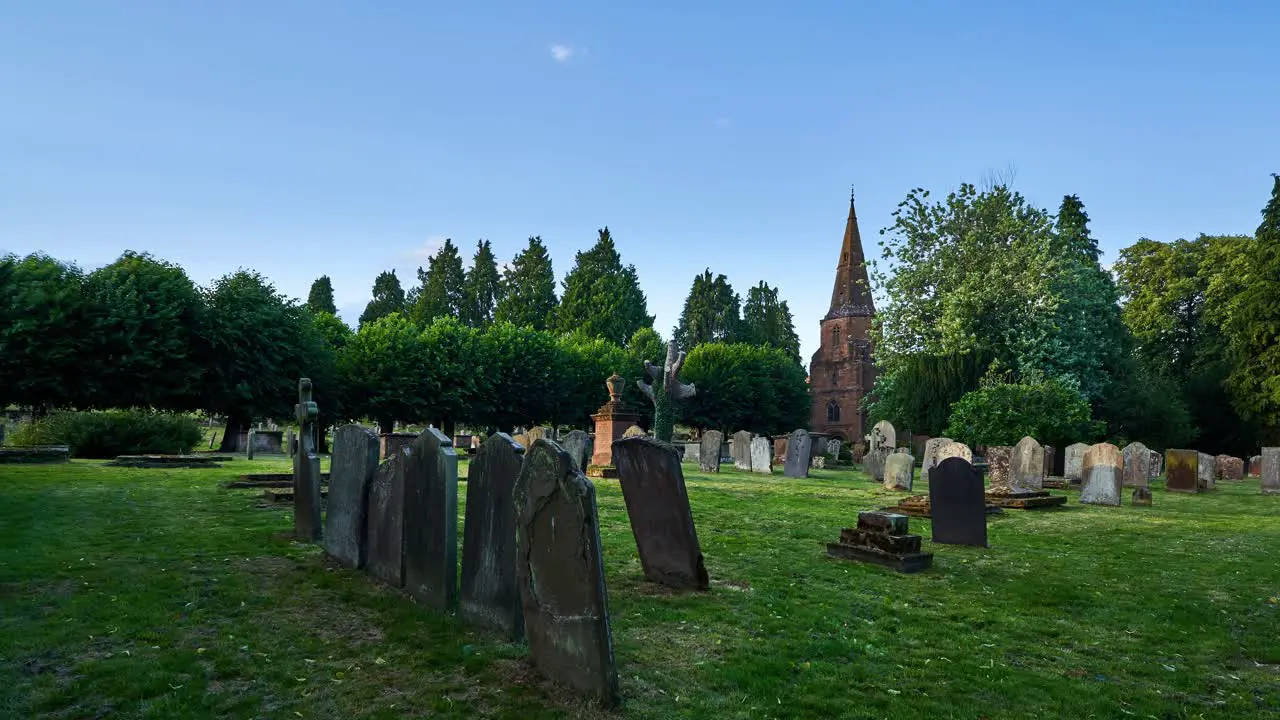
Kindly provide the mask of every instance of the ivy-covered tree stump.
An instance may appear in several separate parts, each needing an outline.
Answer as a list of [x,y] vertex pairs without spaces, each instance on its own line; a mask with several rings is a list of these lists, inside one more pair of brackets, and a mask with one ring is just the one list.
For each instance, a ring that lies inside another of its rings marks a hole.
[[668,343],[666,359],[663,367],[659,368],[646,360],[644,364],[646,372],[651,379],[648,383],[643,378],[637,381],[638,388],[654,403],[655,410],[653,430],[655,438],[664,442],[672,442],[677,406],[679,401],[695,395],[697,390],[693,384],[684,384],[677,377],[685,361],[686,353],[677,349],[677,343],[673,340]]

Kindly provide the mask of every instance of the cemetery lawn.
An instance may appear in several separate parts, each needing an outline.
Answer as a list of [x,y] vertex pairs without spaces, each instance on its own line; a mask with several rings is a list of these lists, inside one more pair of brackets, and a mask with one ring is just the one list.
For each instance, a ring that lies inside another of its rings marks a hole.
[[1259,496],[1257,480],[1221,484],[1218,492],[1197,496],[1169,494],[1157,481],[1153,508],[1079,506],[1039,512],[1008,511],[989,520],[990,550],[931,545],[928,521],[911,520],[935,556],[933,569],[913,575],[826,557],[824,545],[856,522],[856,511],[889,505],[893,496],[852,470],[819,470],[808,481],[764,478],[726,468],[718,477],[686,469],[692,506],[713,587],[705,594],[680,594],[644,581],[617,482],[597,481],[614,642],[625,701],[621,711],[605,714],[540,680],[528,663],[526,649],[421,609],[360,573],[338,569],[316,548],[289,540],[290,508],[265,504],[257,491],[225,490],[220,484],[246,472],[287,472],[286,459],[226,462],[221,469],[172,471],[112,468],[84,460],[61,466],[0,466],[0,718],[323,718],[478,717],[789,718],[1276,717],[1280,700],[1280,497]]

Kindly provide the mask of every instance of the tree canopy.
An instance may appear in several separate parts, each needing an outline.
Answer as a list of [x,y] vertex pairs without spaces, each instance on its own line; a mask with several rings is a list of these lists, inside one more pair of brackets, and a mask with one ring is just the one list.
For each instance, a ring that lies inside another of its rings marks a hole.
[[762,281],[749,289],[743,309],[740,340],[747,343],[777,348],[788,354],[797,364],[801,363],[799,338],[796,332],[792,314],[785,300],[780,300],[778,290]]
[[695,277],[673,335],[679,346],[688,349],[710,342],[733,342],[739,339],[741,329],[740,296],[735,292],[724,274],[713,277],[711,271],[707,269]]
[[576,253],[574,266],[563,281],[563,294],[556,313],[555,326],[560,332],[569,333],[580,332],[592,337],[600,337],[621,346],[639,329],[653,326],[654,317],[648,314],[646,297],[640,288],[634,265],[624,265],[607,228],[600,229],[596,244],[588,250]]
[[381,272],[375,279],[372,291],[372,298],[359,318],[360,326],[374,322],[393,313],[403,313],[406,308],[406,302],[405,293],[394,270]]
[[462,317],[465,298],[466,275],[461,255],[451,239],[446,239],[441,249],[429,259],[427,269],[418,268],[419,285],[410,296],[410,319],[421,327],[425,327],[438,317],[452,317],[456,319]]
[[517,255],[503,273],[494,315],[496,322],[508,322],[517,326],[543,330],[548,328],[557,306],[555,291],[555,278],[551,259],[540,237],[530,237],[526,248]]
[[491,243],[487,240],[478,241],[472,267],[465,274],[462,306],[460,319],[468,326],[477,328],[486,326],[493,321],[496,302],[500,296],[502,290],[495,257],[492,251]]
[[325,313],[336,316],[337,312],[334,296],[334,292],[331,279],[327,275],[323,275],[314,281],[311,286],[306,304],[307,308],[314,314]]

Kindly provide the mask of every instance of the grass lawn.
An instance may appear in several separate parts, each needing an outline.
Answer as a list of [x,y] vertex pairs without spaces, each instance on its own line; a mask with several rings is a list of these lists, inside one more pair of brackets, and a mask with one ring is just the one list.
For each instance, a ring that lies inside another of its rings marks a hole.
[[[1062,510],[1006,513],[990,518],[990,550],[930,545],[928,521],[911,520],[935,556],[933,569],[913,575],[826,557],[824,545],[856,521],[856,511],[888,505],[892,497],[856,472],[819,469],[810,480],[767,479],[727,469],[716,477],[686,468],[695,519],[713,586],[707,594],[676,594],[644,581],[617,481],[597,482],[615,648],[625,701],[618,717],[1117,718],[1278,717],[1280,702],[1280,497],[1259,496],[1257,480],[1222,484],[1214,494],[1172,495],[1157,485],[1154,508],[1095,508],[1072,502]],[[60,466],[0,467],[0,716],[7,718],[203,718],[598,717],[602,713],[540,680],[527,663],[526,650],[422,609],[359,573],[336,569],[317,548],[290,541],[290,508],[264,505],[253,491],[225,491],[219,484],[244,472],[286,472],[287,460],[233,461],[216,470],[113,469],[86,460]]]

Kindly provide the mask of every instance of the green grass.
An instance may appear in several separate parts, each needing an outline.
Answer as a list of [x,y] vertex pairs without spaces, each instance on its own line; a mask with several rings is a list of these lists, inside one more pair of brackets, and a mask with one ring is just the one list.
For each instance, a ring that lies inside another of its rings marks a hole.
[[[687,468],[695,518],[713,588],[705,594],[678,594],[644,581],[616,480],[597,483],[614,639],[627,717],[1112,718],[1275,717],[1280,710],[1280,497],[1260,497],[1256,480],[1220,484],[1220,491],[1195,497],[1156,491],[1154,508],[1095,508],[1072,503],[1062,510],[1007,513],[990,519],[990,550],[930,545],[928,521],[911,520],[935,556],[933,569],[913,576],[825,556],[824,546],[863,509],[884,506],[893,498],[853,471],[826,470],[803,482],[726,471],[717,476],[696,474]],[[134,470],[80,461],[60,466],[0,467],[0,717],[203,718],[595,717],[598,711],[540,680],[530,669],[525,649],[424,610],[357,572],[336,569],[316,548],[289,541],[290,509],[264,505],[253,491],[224,491],[218,484],[242,472],[287,472],[287,459],[227,462],[221,470]]]

